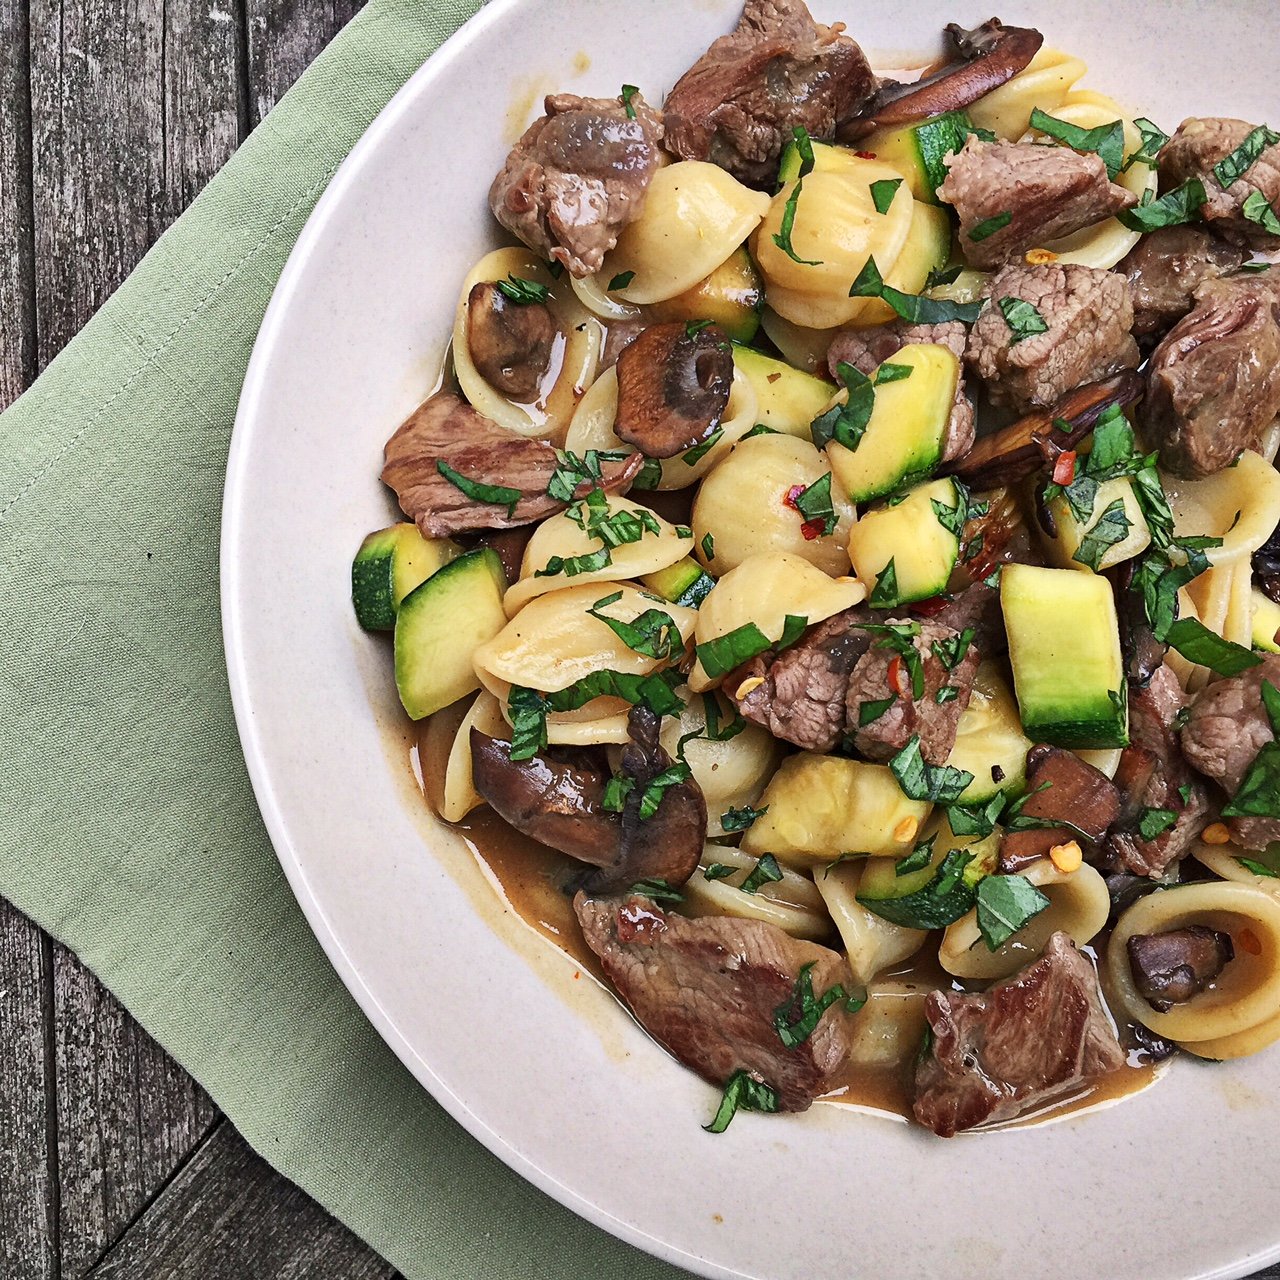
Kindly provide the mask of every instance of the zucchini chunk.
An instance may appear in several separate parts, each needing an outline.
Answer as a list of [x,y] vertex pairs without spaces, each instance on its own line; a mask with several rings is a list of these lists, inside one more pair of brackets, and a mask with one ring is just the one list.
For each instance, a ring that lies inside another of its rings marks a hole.
[[1280,653],[1280,606],[1254,587],[1252,591],[1253,614],[1252,619],[1252,648],[1266,652]]
[[727,260],[696,285],[675,297],[649,305],[649,318],[655,322],[710,320],[718,325],[733,342],[750,342],[758,332],[764,300],[764,290],[760,276],[745,247],[740,246]]
[[1000,593],[1017,698],[1023,727],[1033,740],[1070,748],[1122,747],[1128,744],[1126,686],[1116,612],[1110,582],[1099,575],[1010,563],[1001,572]]
[[[856,451],[833,440],[825,446],[835,477],[857,504],[895,492],[929,475],[941,459],[960,374],[959,361],[952,351],[937,344],[912,344],[902,347],[871,376],[875,385],[873,409]],[[896,377],[877,382],[886,366]],[[847,391],[837,398],[847,400]]]
[[506,584],[499,557],[492,548],[477,548],[449,562],[404,598],[395,620],[394,661],[397,688],[406,712],[417,721],[481,688],[473,664],[474,650],[498,634],[508,623],[502,602]]
[[946,157],[962,150],[971,127],[963,112],[952,111],[925,121],[903,127],[881,127],[860,140],[860,147],[903,174],[915,199],[933,205],[941,205],[937,189],[947,176]]
[[969,704],[960,717],[955,745],[946,762],[948,766],[972,773],[973,780],[958,799],[963,806],[984,803],[1001,791],[1019,792],[1025,783],[1026,755],[1033,744],[1023,731],[1017,704],[996,663],[983,661],[975,675]]
[[735,367],[747,380],[757,399],[756,421],[776,431],[809,441],[811,437],[811,422],[830,405],[835,388],[830,382],[748,347],[735,346],[733,356]]
[[931,598],[944,592],[958,559],[965,500],[955,483],[949,477],[914,488],[898,502],[867,511],[849,532],[849,554],[857,576],[868,588],[868,604],[878,608],[893,608],[902,604]]
[[668,567],[642,576],[640,580],[649,590],[671,603],[696,609],[715,584],[715,580],[692,556],[687,556],[675,564]]
[[397,610],[405,597],[440,568],[462,554],[462,548],[450,539],[426,539],[414,523],[402,522],[370,534],[363,541],[352,563],[352,598],[358,622],[366,630],[392,630],[395,624]]

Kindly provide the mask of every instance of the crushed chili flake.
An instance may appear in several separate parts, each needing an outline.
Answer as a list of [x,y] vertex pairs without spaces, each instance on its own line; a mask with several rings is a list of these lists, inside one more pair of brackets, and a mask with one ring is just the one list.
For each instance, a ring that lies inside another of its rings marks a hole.
[[887,677],[891,690],[899,696],[906,697],[911,691],[911,682],[901,656],[896,654],[892,658],[888,666]]
[[934,616],[943,611],[950,602],[948,597],[944,595],[939,596],[912,604],[911,612],[923,617],[929,617]]
[[784,505],[794,510],[799,510],[797,503],[799,498],[805,491],[806,487],[802,485],[793,485],[785,494],[783,498]]
[[1064,451],[1058,457],[1053,467],[1052,478],[1053,482],[1063,487],[1069,487],[1074,481],[1077,456],[1076,451]]
[[1256,956],[1261,955],[1263,950],[1262,943],[1254,932],[1248,928],[1244,928],[1233,938],[1238,947],[1248,954]]
[[825,531],[826,523],[822,518],[815,518],[803,522],[801,526],[801,532],[806,541],[813,541],[823,536]]
[[862,150],[858,150],[853,153],[858,157],[869,160],[875,160],[877,157],[877,153],[870,151]]

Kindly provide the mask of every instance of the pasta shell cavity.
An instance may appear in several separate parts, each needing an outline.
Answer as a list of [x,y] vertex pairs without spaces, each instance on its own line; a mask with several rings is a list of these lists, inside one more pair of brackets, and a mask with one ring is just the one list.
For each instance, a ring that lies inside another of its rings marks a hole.
[[885,969],[914,955],[924,943],[928,932],[892,923],[861,905],[856,898],[864,867],[862,861],[849,861],[830,865],[815,872],[814,881],[841,936],[855,982],[864,986]]
[[1111,905],[1104,878],[1087,863],[1070,873],[1060,872],[1047,857],[1034,863],[1021,873],[1049,899],[1050,905],[1036,915],[994,952],[988,947],[979,930],[975,909],[947,928],[939,948],[939,962],[947,972],[964,979],[995,980],[1009,976],[1037,956],[1055,931],[1064,931],[1080,946],[1090,941],[1106,923]]
[[641,215],[624,229],[615,248],[607,255],[598,277],[606,283],[628,272],[634,273],[628,285],[613,291],[614,297],[628,303],[649,304],[667,300],[698,284],[733,254],[759,223],[769,208],[770,198],[743,185],[718,166],[703,161],[682,161],[660,168],[652,178]]
[[1076,82],[1085,74],[1087,67],[1084,62],[1057,50],[1042,47],[1023,71],[967,107],[966,111],[975,126],[989,130],[1008,141],[1020,138],[1029,128],[1031,114],[1037,108],[1051,114],[1062,104]]
[[[472,268],[464,282],[456,312],[453,334],[453,362],[458,383],[466,399],[481,414],[504,427],[526,437],[562,436],[585,389],[593,383],[603,344],[603,330],[579,301],[566,277],[554,278],[542,261],[524,248],[504,248],[489,253]],[[536,400],[519,405],[494,388],[479,374],[471,355],[468,334],[468,298],[476,283],[506,281],[511,275],[548,289],[547,303],[557,324],[558,331],[550,367]]]
[[[1280,1036],[1280,899],[1248,884],[1226,882],[1197,882],[1146,895],[1120,916],[1108,945],[1107,962],[1113,991],[1125,1015],[1163,1037],[1174,1040],[1193,1053],[1210,1058],[1236,1057],[1256,1051]],[[1131,937],[1167,932],[1196,925],[1226,932],[1232,939],[1234,956],[1208,988],[1162,1013],[1154,1009],[1137,991],[1126,947]]]
[[[719,915],[758,920],[773,924],[795,937],[819,941],[831,935],[831,925],[821,896],[808,876],[788,867],[780,867],[782,880],[774,882],[767,881],[752,893],[743,892],[739,887],[757,866],[757,859],[729,846],[707,844],[700,867],[683,887],[684,901],[681,910],[691,916]],[[708,879],[703,872],[717,865],[722,868],[732,868],[730,875]]]
[[[579,505],[551,517],[538,525],[525,550],[520,579],[507,590],[503,603],[510,618],[533,599],[565,587],[637,578],[675,564],[689,553],[691,543],[688,536],[682,537],[676,527],[643,506],[625,497],[610,495],[606,498],[607,519],[618,529],[617,517],[624,513],[632,518],[623,533],[641,533],[637,540],[610,546],[600,537],[590,533],[589,509]],[[572,573],[584,557],[597,556],[608,547],[607,563],[598,568]]]
[[[800,556],[782,553],[754,555],[722,576],[697,610],[696,637],[698,645],[727,635],[751,623],[770,641],[779,641],[787,627],[787,617],[800,617],[811,625],[855,605],[865,597],[865,586],[850,578],[833,579]],[[719,685],[723,677],[711,678],[698,660],[688,681],[693,692],[702,692]]]
[[[833,524],[829,533],[823,531],[822,521],[810,522],[797,505],[799,494],[832,473],[821,453],[809,442],[782,434],[757,436],[743,441],[703,480],[693,507],[692,518],[696,551],[703,563],[722,575],[753,556],[768,553],[787,553],[801,558],[833,577],[851,571],[846,542],[856,513],[841,486],[829,483]],[[712,536],[713,557],[707,557],[703,548],[707,535]]]

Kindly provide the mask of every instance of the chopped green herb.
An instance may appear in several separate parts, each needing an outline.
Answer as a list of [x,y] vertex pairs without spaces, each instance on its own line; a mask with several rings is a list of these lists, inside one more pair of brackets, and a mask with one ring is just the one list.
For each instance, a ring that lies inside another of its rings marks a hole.
[[[816,159],[810,136],[804,126],[795,126],[792,130],[792,135],[801,161],[798,173],[798,178],[803,178],[813,171],[816,163]],[[785,184],[779,183],[779,189]]]
[[518,305],[526,305],[534,303],[545,303],[549,297],[549,291],[547,287],[536,282],[509,274],[507,280],[496,282],[497,288],[507,299]]
[[1263,660],[1250,650],[1213,632],[1196,618],[1179,619],[1169,626],[1166,638],[1169,644],[1190,662],[1207,667],[1221,675],[1232,676],[1259,664]]
[[968,232],[968,239],[975,243],[983,241],[1009,225],[1012,221],[1013,215],[1011,211],[1006,210],[980,222]]
[[1196,221],[1207,198],[1203,182],[1197,178],[1191,178],[1158,199],[1148,199],[1134,208],[1120,212],[1115,216],[1129,230],[1145,233],[1161,228]]
[[783,434],[771,427],[763,423],[757,423],[741,438],[744,440],[753,438],[758,436],[772,434]]
[[594,671],[562,690],[547,694],[543,700],[547,708],[556,711],[577,710],[597,697],[606,696],[618,697],[633,705],[644,705],[659,715],[679,715],[685,705],[675,689],[684,679],[678,672],[668,670],[644,676],[610,670]]
[[618,599],[617,595],[596,602],[587,614],[605,624],[634,652],[663,661],[684,654],[684,642],[677,625],[669,614],[659,609],[647,609],[630,622],[603,614],[599,610]]
[[629,119],[636,119],[636,112],[631,100],[640,92],[636,85],[624,84],[621,89],[620,99],[625,109],[626,114]]
[[911,853],[898,860],[895,864],[895,876],[900,877],[920,871],[929,866],[933,858],[933,849],[937,838],[936,834],[917,845]]
[[783,880],[783,874],[774,855],[766,853],[757,862],[755,867],[739,887],[742,892],[754,895],[764,884]]
[[894,694],[885,699],[862,702],[859,707],[858,720],[859,727],[864,727],[876,721],[896,703],[898,695]]
[[925,685],[924,669],[921,655],[914,643],[914,638],[920,634],[920,625],[914,622],[881,624],[856,624],[859,629],[877,636],[876,647],[889,649],[901,658],[912,682],[912,698],[917,701],[923,696]]
[[685,525],[675,525],[674,528],[676,535],[679,539],[692,539],[693,535],[692,527]]
[[1125,513],[1124,499],[1117,498],[1108,506],[1082,540],[1072,559],[1098,573],[1102,558],[1108,550],[1125,539],[1133,526]]
[[632,885],[628,892],[634,894],[647,897],[656,902],[678,903],[683,901],[683,895],[669,884],[666,880],[655,878],[642,880]]
[[885,608],[892,607],[897,604],[899,591],[896,572],[895,558],[891,558],[877,577],[875,586],[868,598],[868,604],[872,607]]
[[700,546],[705,559],[709,561],[713,560],[715,556],[714,547],[714,537],[712,533],[708,532],[701,541]]
[[790,996],[774,1010],[773,1024],[780,1039],[787,1048],[795,1049],[812,1035],[828,1008],[839,1001],[847,1001],[848,997],[843,985],[838,983],[829,988],[821,997],[815,998],[812,988],[811,972],[816,962],[810,962],[802,966]]
[[1213,171],[1215,178],[1224,191],[1244,176],[1268,147],[1280,143],[1280,135],[1264,125],[1252,130],[1235,150],[1214,166]]
[[822,535],[829,536],[834,530],[839,520],[832,505],[831,492],[832,473],[828,472],[803,490],[794,500],[794,506],[806,521],[819,520],[823,522]]
[[954,804],[973,780],[973,773],[948,766],[934,766],[925,761],[921,753],[919,735],[914,735],[907,744],[889,760],[889,767],[904,794],[910,799],[946,805]]
[[715,693],[704,693],[702,697],[704,709],[705,731],[700,735],[708,740],[720,742],[731,740],[745,729],[745,719],[735,711],[732,717],[722,728],[720,724],[721,707]]
[[556,576],[562,575],[568,577],[577,576],[584,573],[595,572],[607,567],[613,562],[610,549],[606,547],[595,552],[572,557],[551,556],[543,569],[535,570],[533,577]]
[[633,489],[645,491],[656,490],[662,478],[662,471],[661,460],[654,458],[645,458],[633,481]]
[[657,814],[667,790],[689,781],[691,774],[690,766],[682,761],[677,761],[661,772],[647,784],[641,798],[639,809],[639,817],[641,821],[648,821]]
[[1017,297],[1002,297],[997,304],[1010,330],[1010,346],[1015,345],[1035,335],[1047,332],[1050,327],[1038,309],[1031,303]]
[[771,640],[753,623],[747,623],[725,635],[696,646],[696,655],[708,677],[714,679],[727,674],[751,659],[771,649],[780,650],[788,647],[796,641],[808,625],[808,619],[802,616],[786,615],[782,636],[776,641]]
[[953,805],[947,811],[948,819],[952,832],[957,836],[973,836],[983,840],[992,833],[1005,805],[1006,797],[1003,792],[999,792],[983,806],[965,806]]
[[925,293],[934,288],[949,285],[957,280],[964,268],[960,264],[950,267],[930,270],[925,283],[924,289]]
[[897,898],[871,899],[858,896],[857,901],[869,910],[887,920],[905,927],[928,930],[946,927],[962,917],[974,906],[974,888],[964,874],[975,856],[971,850],[955,849],[946,855],[928,884],[914,892]]
[[713,431],[704,441],[688,450],[682,455],[682,459],[685,464],[692,467],[698,463],[723,437],[724,429],[720,427]]
[[877,213],[884,215],[888,213],[898,189],[902,184],[903,178],[877,180],[870,184],[870,190]]
[[1244,217],[1260,226],[1270,235],[1280,236],[1280,220],[1274,208],[1260,192],[1254,190],[1245,200],[1242,207]]
[[1130,157],[1126,164],[1126,169],[1135,163],[1143,163],[1153,167],[1158,166],[1158,153],[1169,140],[1169,136],[1147,118],[1139,117],[1132,121],[1140,134],[1141,142],[1140,149]]
[[954,671],[964,659],[976,636],[974,627],[968,627],[955,636],[934,642],[931,646],[932,651],[948,672]]
[[735,874],[737,868],[718,862],[713,862],[703,870],[703,875],[706,880],[713,881],[727,878]]
[[446,480],[470,499],[483,503],[506,507],[508,517],[513,516],[517,505],[524,495],[520,490],[504,486],[493,485],[473,480],[459,473],[442,460],[437,460],[437,470]]
[[1171,810],[1156,808],[1144,808],[1138,819],[1138,833],[1144,841],[1153,841],[1176,825],[1178,818],[1177,813]]
[[1206,538],[1174,538],[1167,548],[1155,547],[1140,561],[1131,586],[1143,596],[1145,611],[1156,639],[1164,643],[1177,614],[1179,589],[1211,567],[1204,549],[1222,545],[1222,539]]
[[785,203],[779,232],[772,235],[772,240],[787,256],[799,265],[822,265],[822,260],[806,260],[799,256],[792,244],[792,237],[799,199],[802,193],[804,180],[802,176],[797,182]]
[[1280,741],[1280,690],[1269,681],[1264,680],[1261,687],[1261,696],[1274,736]]
[[547,708],[543,699],[535,690],[513,685],[508,696],[508,714],[512,729],[511,749],[508,757],[514,762],[530,759],[547,747]]
[[635,786],[634,778],[618,775],[612,775],[606,785],[600,806],[606,811],[619,813],[623,811],[628,797]]
[[1051,901],[1023,875],[992,875],[985,878],[978,884],[976,892],[977,921],[979,929],[990,950],[995,951],[1039,913],[1049,907]]
[[1190,803],[1193,788],[1190,783],[1182,784],[1178,789],[1178,793],[1184,806]]
[[850,297],[874,297],[884,300],[899,317],[911,323],[936,324],[958,320],[970,325],[976,320],[983,306],[983,302],[961,303],[907,294],[885,283],[874,259],[870,257],[848,292]]
[[769,805],[756,809],[748,805],[740,808],[730,808],[721,815],[720,822],[721,828],[726,832],[744,831],[754,824],[756,820],[765,814],[768,810]]
[[620,461],[630,455],[626,452],[589,449],[581,457],[571,452],[556,449],[557,466],[547,486],[546,493],[557,501],[568,503],[574,502],[577,490],[584,484],[597,486],[602,477],[602,466],[604,462]]
[[695,338],[697,334],[711,326],[715,322],[709,319],[696,319],[687,321],[685,327],[686,337],[690,339]]
[[1239,856],[1234,860],[1240,865],[1255,875],[1270,878],[1280,878],[1280,874],[1265,864],[1247,857]]
[[914,372],[913,366],[886,362],[880,365],[876,371],[873,384],[877,386],[909,378]]
[[1246,773],[1234,797],[1221,811],[1222,817],[1257,817],[1280,818],[1280,742],[1273,741],[1264,744]]
[[724,1132],[739,1109],[773,1113],[779,1111],[778,1093],[768,1085],[755,1079],[743,1068],[733,1074],[726,1083],[723,1098],[712,1122],[702,1127],[709,1133],[719,1134]]
[[1038,108],[1032,112],[1030,120],[1031,128],[1054,138],[1076,151],[1097,154],[1105,164],[1109,180],[1114,181],[1122,170],[1124,159],[1124,123],[1119,120],[1087,130],[1050,116]]
[[1258,260],[1245,263],[1239,268],[1239,273],[1255,274],[1268,271],[1273,264],[1263,261]]
[[858,448],[874,408],[874,387],[869,378],[854,366],[843,361],[837,363],[837,372],[847,391],[846,404],[837,404],[814,419],[811,425],[811,436],[816,447],[823,448],[833,439],[851,452]]
[[936,499],[931,499],[931,505],[939,524],[954,536],[959,537],[970,514],[968,503],[968,490],[957,482],[953,481],[958,497],[956,506],[951,507]]
[[611,292],[623,289],[630,285],[634,279],[636,274],[634,270],[628,270],[614,275],[608,283],[607,290]]
[[951,685],[944,685],[939,687],[935,695],[935,702],[940,705],[945,704],[958,698],[960,691],[958,687]]

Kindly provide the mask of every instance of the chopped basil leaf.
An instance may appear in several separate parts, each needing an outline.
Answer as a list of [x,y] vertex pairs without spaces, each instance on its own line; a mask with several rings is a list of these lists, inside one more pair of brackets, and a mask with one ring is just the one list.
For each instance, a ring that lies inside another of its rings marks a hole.
[[958,687],[950,685],[939,686],[939,688],[935,694],[935,702],[940,705],[956,700],[959,696],[960,691]]
[[803,189],[803,177],[801,177],[786,200],[781,221],[780,231],[772,235],[773,242],[796,263],[802,265],[822,265],[822,260],[807,260],[800,257],[793,247],[791,240],[799,199]]
[[632,283],[636,274],[634,270],[628,270],[614,275],[609,282],[607,287],[607,291],[611,292],[625,288]]
[[973,780],[973,773],[948,766],[934,766],[925,761],[921,753],[919,735],[914,735],[905,746],[889,760],[889,767],[904,794],[910,799],[947,805],[954,804]]
[[990,950],[995,951],[1015,933],[1025,926],[1030,919],[1049,907],[1050,900],[1022,875],[990,875],[978,884],[976,892],[977,921],[979,929]]
[[612,775],[606,785],[601,802],[601,808],[609,812],[621,813],[625,807],[626,801],[635,785],[635,779],[619,775]]
[[689,781],[691,774],[690,766],[682,760],[674,763],[651,780],[646,786],[641,798],[639,809],[639,817],[641,821],[648,821],[657,814],[667,790]]
[[943,528],[954,536],[959,537],[969,516],[967,490],[957,482],[953,481],[957,491],[958,498],[956,506],[950,507],[936,499],[931,499],[931,505],[938,522]]
[[697,657],[709,678],[714,679],[727,674],[749,660],[770,649],[780,650],[788,647],[796,641],[808,625],[808,619],[802,616],[786,615],[782,636],[776,641],[771,640],[753,623],[747,623],[725,635],[698,645],[696,649]]
[[1217,635],[1196,618],[1179,619],[1169,626],[1166,638],[1168,643],[1190,662],[1207,667],[1221,675],[1232,676],[1259,664],[1263,659],[1242,646]]
[[1178,818],[1177,813],[1171,810],[1156,808],[1144,808],[1138,819],[1138,833],[1144,841],[1153,841],[1176,825]]
[[682,455],[683,462],[689,466],[694,466],[718,443],[723,436],[725,430],[721,427],[712,432],[703,442],[691,448]]
[[972,627],[968,627],[956,636],[934,642],[931,647],[932,651],[948,672],[953,671],[962,662],[974,640],[977,631]]
[[757,436],[772,434],[782,434],[781,432],[763,423],[757,423],[741,438],[744,440],[753,438]]
[[546,493],[557,501],[568,503],[574,502],[577,489],[584,484],[597,485],[602,477],[602,463],[609,461],[620,461],[630,455],[624,451],[602,451],[588,448],[581,457],[569,451],[556,450],[557,466],[547,486]]
[[585,499],[572,503],[565,514],[591,536],[599,539],[610,548],[639,542],[646,533],[660,535],[661,527],[655,515],[646,509],[609,511],[606,495],[596,488]]
[[[1222,546],[1222,539],[1208,538],[1173,538],[1167,548],[1154,548],[1140,561],[1131,586],[1142,594],[1147,617],[1157,641],[1165,642],[1177,614],[1179,589],[1207,570],[1211,565],[1204,551],[1207,547]],[[1174,560],[1180,555],[1181,561]]]
[[685,327],[686,337],[691,339],[696,337],[698,333],[712,325],[714,321],[706,319],[687,320]]
[[642,880],[632,885],[628,891],[629,893],[648,897],[656,902],[678,903],[683,901],[683,895],[663,879],[653,878]]
[[1234,860],[1240,865],[1255,875],[1270,878],[1280,878],[1277,872],[1265,864],[1247,857],[1239,856]]
[[1122,121],[1118,120],[1087,130],[1050,116],[1038,108],[1031,113],[1030,128],[1055,138],[1077,152],[1089,152],[1097,154],[1105,164],[1109,179],[1113,182],[1122,170],[1124,158],[1124,129]]
[[731,832],[744,831],[754,824],[754,822],[768,811],[768,806],[756,809],[748,805],[740,808],[730,808],[721,815],[720,824],[724,832]]
[[660,460],[653,458],[645,458],[633,481],[632,487],[637,490],[650,491],[656,489],[662,478],[662,469]]
[[1280,742],[1273,741],[1264,744],[1246,773],[1234,797],[1221,811],[1222,817],[1259,817],[1280,818]]
[[766,853],[757,862],[756,866],[739,887],[742,892],[754,895],[765,883],[776,882],[783,880],[783,874],[774,855]]
[[1182,784],[1178,789],[1178,793],[1184,806],[1190,803],[1193,788],[1190,783]]
[[829,1007],[839,1001],[846,1001],[848,997],[843,985],[838,983],[829,988],[821,997],[815,998],[812,988],[811,972],[816,962],[810,962],[802,966],[789,998],[774,1010],[773,1025],[781,1041],[787,1048],[794,1049],[808,1039]]
[[620,99],[625,109],[626,114],[629,119],[636,119],[636,112],[631,100],[640,92],[636,85],[624,84],[621,89]]
[[970,325],[976,320],[983,306],[983,302],[961,303],[907,294],[885,283],[874,259],[870,257],[849,291],[850,297],[874,297],[884,300],[899,317],[911,323],[936,324],[958,320]]
[[1280,220],[1274,208],[1259,191],[1253,191],[1245,200],[1242,207],[1244,217],[1260,226],[1270,235],[1280,236]]
[[933,857],[933,848],[937,838],[935,834],[917,845],[911,853],[898,860],[895,864],[895,875],[899,877],[914,873],[922,870],[929,866]]
[[956,281],[964,269],[960,264],[947,268],[931,269],[926,280],[924,289],[926,293],[933,288],[948,285]]
[[862,702],[859,707],[858,720],[859,727],[864,727],[876,721],[896,703],[898,695],[894,694],[885,699]]
[[739,1109],[773,1113],[779,1109],[778,1095],[775,1090],[765,1083],[756,1080],[744,1069],[740,1069],[733,1074],[726,1083],[723,1098],[712,1122],[703,1126],[705,1131],[715,1134],[723,1133]]
[[1031,303],[1019,298],[1011,297],[1000,298],[997,304],[1011,332],[1010,345],[1015,345],[1031,337],[1049,331],[1049,326],[1038,309]]
[[823,449],[832,439],[853,452],[858,448],[874,408],[874,388],[869,378],[854,366],[845,362],[837,362],[837,372],[847,391],[846,404],[837,404],[814,419],[811,425],[811,436],[816,447]]
[[810,136],[804,126],[794,126],[792,132],[793,137],[801,162],[797,177],[803,178],[813,171],[816,161]]
[[876,584],[868,598],[868,604],[872,607],[886,608],[892,607],[897,603],[898,593],[895,559],[891,557],[889,561],[877,577]]
[[657,715],[679,715],[685,703],[675,692],[675,687],[684,681],[678,672],[668,670],[644,676],[610,670],[594,671],[562,690],[546,694],[543,700],[547,707],[556,711],[576,710],[599,696],[619,697],[633,705],[645,705]]
[[898,898],[871,899],[858,896],[857,901],[869,910],[887,920],[905,927],[929,930],[943,928],[964,916],[974,905],[974,888],[965,878],[965,871],[976,855],[970,850],[956,849],[948,853],[936,870],[930,882],[919,890]]
[[823,522],[822,534],[828,537],[835,529],[838,519],[832,505],[831,492],[832,473],[828,472],[803,490],[794,500],[794,506],[806,521],[819,520]]
[[1264,125],[1252,130],[1235,150],[1214,166],[1213,171],[1215,178],[1224,191],[1236,181],[1245,176],[1249,170],[1267,148],[1280,142],[1280,135]]
[[708,532],[701,541],[700,545],[704,556],[708,561],[713,560],[715,556],[714,547],[714,537],[712,533]]
[[713,881],[727,878],[735,874],[737,868],[718,862],[713,862],[703,870],[704,880]]
[[596,572],[609,566],[612,562],[611,550],[607,547],[595,552],[567,558],[552,556],[543,568],[535,571],[533,576],[537,577],[562,575],[570,577],[589,572]]
[[496,282],[497,288],[508,299],[518,305],[526,305],[534,303],[545,303],[549,297],[549,291],[547,287],[536,282],[509,274],[507,280]]
[[1273,735],[1280,741],[1280,690],[1269,681],[1264,680],[1261,687],[1261,697],[1271,725]]
[[455,470],[442,460],[437,460],[437,470],[446,480],[470,499],[483,503],[506,507],[508,517],[513,516],[517,505],[524,495],[520,490],[504,486],[492,485],[467,478]]
[[968,232],[968,239],[975,243],[983,241],[1009,225],[1012,221],[1012,211],[1006,210],[980,222]]
[[1146,200],[1134,208],[1120,212],[1115,216],[1129,230],[1146,233],[1164,227],[1183,224],[1197,220],[1207,197],[1203,182],[1197,178],[1192,178],[1158,199]]
[[1239,269],[1239,273],[1257,274],[1269,270],[1273,264],[1265,261],[1250,261],[1242,265]]
[[953,833],[957,836],[974,836],[982,840],[992,833],[1004,807],[1006,797],[1001,791],[983,806],[965,806],[953,805],[947,810],[949,824]]
[[919,624],[915,622],[881,624],[856,624],[858,628],[878,636],[876,647],[889,649],[901,658],[911,679],[913,700],[918,700],[923,696],[925,684],[922,658],[913,641],[920,633]]
[[870,184],[870,190],[876,212],[882,215],[887,214],[897,192],[903,181],[902,177],[875,181]]
[[517,762],[533,758],[547,746],[547,708],[543,699],[535,690],[513,685],[508,696],[507,709],[512,728],[511,748],[509,754],[510,761]]
[[1082,540],[1072,559],[1098,573],[1101,559],[1108,549],[1123,541],[1128,535],[1132,525],[1126,514],[1124,500],[1118,498],[1108,506]]
[[663,661],[684,653],[684,643],[676,623],[669,614],[659,609],[647,609],[630,622],[605,615],[597,611],[619,598],[615,595],[595,603],[586,613],[610,628],[631,651]]
[[1129,158],[1126,168],[1135,163],[1144,163],[1152,167],[1158,166],[1158,153],[1169,140],[1169,136],[1147,118],[1139,117],[1132,121],[1140,133],[1141,143],[1139,151]]

